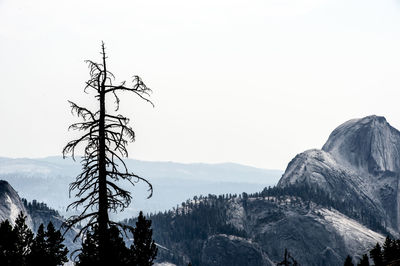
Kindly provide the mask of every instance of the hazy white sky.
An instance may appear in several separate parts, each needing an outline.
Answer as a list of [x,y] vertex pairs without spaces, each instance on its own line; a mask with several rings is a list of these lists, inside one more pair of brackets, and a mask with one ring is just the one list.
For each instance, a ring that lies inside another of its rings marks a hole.
[[94,107],[95,100],[81,91],[89,73],[83,59],[100,60],[100,42],[105,41],[109,57],[108,65],[119,80],[129,80],[133,74],[139,74],[153,91],[154,109],[129,94],[123,95],[121,112],[131,118],[137,135],[137,141],[129,146],[131,158],[146,160],[165,160],[183,162],[236,162],[264,168],[284,168],[296,154],[311,148],[320,148],[337,125],[350,119],[372,114],[383,115],[394,126],[400,129],[400,0],[252,0],[147,0],[112,1],[0,0],[0,156],[19,157],[40,157],[60,154],[64,145],[77,134],[67,131],[68,124],[77,120],[71,115],[67,100]]

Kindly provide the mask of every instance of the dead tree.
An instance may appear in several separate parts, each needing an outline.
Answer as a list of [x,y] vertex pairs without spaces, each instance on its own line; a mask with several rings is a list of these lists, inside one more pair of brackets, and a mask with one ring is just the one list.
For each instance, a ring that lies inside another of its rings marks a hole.
[[[139,76],[134,76],[131,86],[126,85],[125,81],[118,85],[113,85],[114,75],[107,69],[104,43],[102,43],[102,64],[87,60],[90,72],[90,78],[86,83],[84,90],[87,93],[93,91],[100,107],[97,111],[93,111],[69,101],[72,113],[82,118],[82,122],[72,124],[68,129],[83,131],[82,136],[69,142],[63,149],[63,156],[70,154],[75,161],[75,153],[79,146],[84,146],[83,155],[81,159],[82,171],[70,185],[69,192],[74,194],[78,199],[69,205],[67,209],[74,208],[81,214],[71,216],[67,221],[67,230],[78,223],[83,223],[83,227],[79,232],[78,236],[84,234],[91,228],[97,225],[99,234],[99,253],[101,262],[106,262],[107,244],[107,230],[111,225],[124,226],[109,219],[109,212],[123,211],[131,203],[132,197],[131,192],[122,188],[117,181],[122,180],[129,182],[133,185],[137,182],[144,181],[149,185],[149,197],[152,197],[152,186],[147,180],[129,171],[123,159],[128,156],[127,143],[135,141],[135,134],[132,128],[128,125],[129,119],[119,114],[115,114],[119,108],[120,99],[117,93],[124,92],[129,92],[134,94],[154,106],[148,97],[151,91],[143,82]],[[106,109],[106,102],[107,96],[112,96],[115,100],[115,112],[110,113]]]

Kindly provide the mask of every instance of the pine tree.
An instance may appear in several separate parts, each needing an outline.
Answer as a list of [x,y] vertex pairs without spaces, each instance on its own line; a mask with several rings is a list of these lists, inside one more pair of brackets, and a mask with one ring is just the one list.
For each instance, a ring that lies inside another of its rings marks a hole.
[[0,224],[0,265],[36,266],[38,265],[45,266],[53,266],[62,265],[69,260],[66,257],[68,251],[61,242],[64,240],[59,230],[55,230],[54,226],[50,222],[47,228],[47,232],[45,233],[43,223],[39,227],[35,238],[33,238],[33,233],[26,224],[26,217],[21,211],[16,220],[13,228],[7,219]]
[[108,231],[109,235],[110,242],[112,245],[107,255],[112,257],[117,258],[114,265],[122,265],[120,266],[126,265],[130,265],[129,262],[131,261],[130,256],[130,252],[129,248],[126,247],[124,239],[121,237],[121,233],[117,226],[111,226]]
[[394,241],[395,251],[395,252],[397,255],[396,259],[400,259],[400,239],[398,239]]
[[53,266],[62,265],[69,260],[67,258],[68,249],[61,243],[65,240],[62,236],[60,231],[55,229],[52,223],[50,222],[47,227],[47,231],[45,232],[43,224],[39,225],[38,231],[35,238],[33,239],[30,252],[27,256],[27,264],[33,266],[37,265],[46,266]]
[[98,233],[97,226],[93,226],[95,227],[90,230],[88,230],[85,236],[85,240],[83,241],[81,251],[79,255],[77,256],[78,260],[76,264],[78,266],[83,266],[87,265],[87,266],[100,264],[99,258],[98,239]]
[[49,266],[60,265],[62,265],[69,260],[67,258],[68,250],[62,243],[64,239],[60,231],[59,230],[55,230],[54,226],[51,221],[48,223],[46,234],[45,232],[46,241],[45,245],[47,253],[46,255],[48,263]]
[[21,212],[20,212],[15,221],[15,225],[13,229],[13,230],[16,235],[16,243],[15,243],[17,251],[17,265],[26,265],[27,257],[31,250],[31,246],[33,242],[33,233],[26,224],[25,222],[27,217]]
[[383,245],[383,262],[386,264],[396,259],[396,242],[393,240],[388,236],[387,236]]
[[153,265],[153,262],[156,257],[158,250],[152,237],[151,220],[147,220],[143,215],[143,211],[140,211],[138,219],[136,226],[133,231],[134,240],[132,245],[130,249],[131,249],[131,255],[134,261],[135,265],[145,266],[149,266]]
[[15,231],[13,229],[9,221],[7,220],[6,220],[0,223],[0,265],[17,265],[18,256],[17,245],[16,247],[17,239],[17,235]]
[[344,265],[345,266],[354,266],[353,261],[352,263],[352,259],[350,255],[348,255],[345,260]]
[[358,266],[370,266],[369,261],[368,255],[366,254],[364,254],[363,257],[362,257],[357,265]]
[[33,265],[47,265],[46,260],[47,255],[45,235],[44,228],[43,224],[41,224],[38,229],[35,239],[33,241],[30,254],[28,256],[28,261]]
[[[123,239],[120,235],[120,232],[116,226],[111,226],[107,231],[107,237],[109,240],[109,248],[107,252],[108,261],[112,261],[112,265],[115,266],[136,265],[134,264],[129,264],[130,260],[130,253],[128,248],[127,248]],[[85,241],[83,242],[81,252],[78,256],[79,261],[75,264],[78,266],[99,265],[101,261],[99,255],[99,236],[97,226],[91,230],[87,232]]]
[[381,247],[378,242],[375,247],[370,251],[370,257],[373,259],[374,263],[375,266],[383,266],[383,257]]

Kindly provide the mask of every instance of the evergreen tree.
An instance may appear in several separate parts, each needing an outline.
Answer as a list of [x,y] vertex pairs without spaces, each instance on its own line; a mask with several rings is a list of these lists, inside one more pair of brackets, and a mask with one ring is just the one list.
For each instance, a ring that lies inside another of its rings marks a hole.
[[350,255],[348,255],[345,260],[344,265],[345,266],[354,266],[353,261],[352,263],[352,259]]
[[31,250],[31,246],[33,242],[33,233],[26,224],[25,222],[27,217],[21,211],[17,217],[15,221],[15,225],[13,229],[13,230],[16,235],[16,243],[15,241],[17,256],[17,265],[26,265],[27,257]]
[[31,245],[29,254],[27,254],[27,261],[26,265],[30,265],[34,266],[38,265],[45,266],[53,266],[62,265],[69,260],[67,258],[68,249],[61,243],[65,240],[62,236],[60,231],[55,229],[52,223],[50,222],[47,227],[47,231],[45,232],[43,224],[39,226],[36,236],[33,240]]
[[44,228],[43,224],[41,224],[38,229],[36,236],[32,244],[30,253],[28,256],[28,261],[33,265],[49,265],[46,263],[47,251],[46,242]]
[[369,261],[368,255],[366,254],[364,254],[363,257],[362,257],[357,265],[358,266],[370,266]]
[[114,257],[117,258],[117,265],[132,265],[128,263],[131,261],[130,251],[129,248],[126,247],[124,239],[121,237],[121,233],[117,226],[111,226],[109,229],[109,238],[112,245],[112,246],[109,251],[109,254]]
[[[112,261],[112,265],[114,266],[137,265],[135,264],[129,264],[130,260],[130,253],[128,248],[127,248],[123,239],[120,235],[120,232],[116,226],[111,226],[107,231],[107,237],[109,240],[109,248],[107,252],[108,261]],[[84,266],[99,265],[101,261],[99,255],[99,237],[98,230],[97,226],[91,230],[87,232],[85,241],[82,243],[82,247],[81,252],[78,256],[79,261],[75,264],[79,266]]]
[[91,229],[93,230],[88,230],[85,236],[85,239],[82,244],[81,253],[77,256],[78,260],[76,264],[78,266],[88,266],[95,265],[99,264],[99,260],[98,239],[98,233],[97,226]]
[[45,234],[46,240],[45,247],[47,252],[46,257],[49,266],[62,265],[69,260],[67,258],[68,250],[62,243],[64,239],[60,231],[59,230],[55,230],[54,225],[50,222],[49,222],[46,233]]
[[131,252],[135,265],[145,266],[149,266],[153,265],[153,262],[156,257],[158,250],[152,237],[151,220],[147,220],[143,215],[143,211],[140,211],[138,219],[136,226],[133,231],[134,241],[130,248]]
[[383,266],[383,257],[381,247],[378,242],[375,247],[370,251],[370,257],[373,259],[374,263],[375,266]]
[[383,262],[386,264],[396,259],[396,242],[393,240],[388,236],[387,236],[383,245]]
[[0,265],[17,265],[18,256],[17,245],[16,247],[17,239],[17,235],[15,231],[13,229],[9,221],[7,220],[6,220],[0,223]]
[[0,224],[0,265],[33,266],[41,265],[42,266],[53,266],[62,265],[69,260],[66,257],[68,251],[61,242],[64,240],[59,230],[55,230],[54,226],[50,222],[47,228],[47,232],[45,233],[43,223],[39,227],[35,238],[33,238],[33,234],[26,224],[26,217],[21,211],[16,220],[13,228],[7,219]]
[[394,241],[395,251],[395,252],[397,255],[397,259],[400,259],[400,239],[398,239]]

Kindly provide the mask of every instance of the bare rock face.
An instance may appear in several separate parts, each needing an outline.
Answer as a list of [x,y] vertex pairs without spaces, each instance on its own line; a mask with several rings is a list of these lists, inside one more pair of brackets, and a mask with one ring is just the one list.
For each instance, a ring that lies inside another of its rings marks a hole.
[[[220,233],[210,234],[204,240],[196,239],[193,243],[169,238],[166,244],[168,250],[183,256],[188,247],[200,244],[201,248],[194,250],[200,254],[200,258],[195,265],[226,266],[266,266],[275,265],[283,260],[285,248],[300,265],[319,266],[331,266],[342,265],[347,255],[351,254],[356,262],[378,242],[383,243],[385,236],[371,230],[357,221],[346,216],[334,209],[325,208],[318,205],[301,201],[288,197],[279,201],[273,197],[251,197],[244,199],[233,198],[226,201],[226,211],[231,214],[235,212],[237,216],[228,215],[226,222],[242,232],[242,236],[229,235]],[[187,263],[176,263],[180,266],[188,265]],[[169,259],[160,257],[161,261]],[[195,223],[190,225],[196,229]],[[191,261],[190,255],[187,260]],[[176,242],[171,246],[171,242]]]
[[228,265],[235,266],[264,266],[274,265],[265,255],[257,244],[253,243],[249,240],[240,237],[221,234],[219,235],[214,235],[208,238],[204,245],[202,252],[202,264],[212,266]]
[[400,172],[400,132],[394,128],[387,122],[385,118],[373,115],[360,119],[353,119],[337,127],[330,135],[328,140],[321,149],[329,153],[340,163],[351,166],[363,172],[367,172],[371,174],[377,174],[384,171]]
[[[0,180],[0,221],[8,219],[13,225],[16,219],[21,210],[27,216],[27,211],[24,206],[20,198],[15,190],[11,186],[7,181]],[[32,225],[32,221],[29,216],[26,224]]]
[[326,266],[342,265],[346,256],[350,254],[357,261],[378,242],[382,243],[386,236],[370,229],[386,230],[395,235],[400,233],[400,181],[400,132],[389,125],[384,117],[369,116],[364,118],[351,120],[341,125],[334,130],[321,150],[317,149],[309,150],[297,155],[289,164],[275,189],[283,191],[316,191],[329,200],[319,205],[312,201],[318,201],[315,197],[310,200],[279,194],[261,194],[249,197],[227,199],[224,206],[226,210],[226,219],[225,223],[244,233],[245,238],[219,234],[209,235],[203,244],[201,265],[268,265],[282,261],[284,251],[286,247],[290,253],[301,265]]
[[306,151],[296,156],[289,164],[284,174],[278,183],[278,187],[282,187],[307,185],[311,187],[317,187],[328,193],[333,198],[337,200],[341,200],[345,199],[354,205],[363,207],[378,212],[381,217],[385,215],[384,207],[381,202],[376,201],[376,192],[370,184],[373,180],[369,175],[363,174],[353,168],[344,166],[338,162],[331,154],[322,150],[315,149]]
[[375,213],[392,233],[398,234],[400,230],[400,216],[399,203],[400,195],[399,191],[400,159],[400,132],[391,126],[384,117],[370,116],[360,119],[354,119],[344,123],[334,130],[321,150],[309,150],[298,155],[291,161],[277,186],[284,187],[295,185],[308,185],[317,187],[325,191],[334,198],[350,202],[356,206]]
[[252,242],[257,244],[270,260],[277,262],[282,261],[284,250],[287,248],[291,255],[302,265],[330,265],[334,266],[343,264],[344,258],[349,254],[358,259],[378,242],[384,241],[384,236],[369,229],[365,226],[333,209],[330,210],[316,205],[307,206],[303,204],[293,205],[287,202],[277,203],[265,198],[251,198],[246,200],[246,209],[247,215],[244,216],[244,222],[247,233]]

